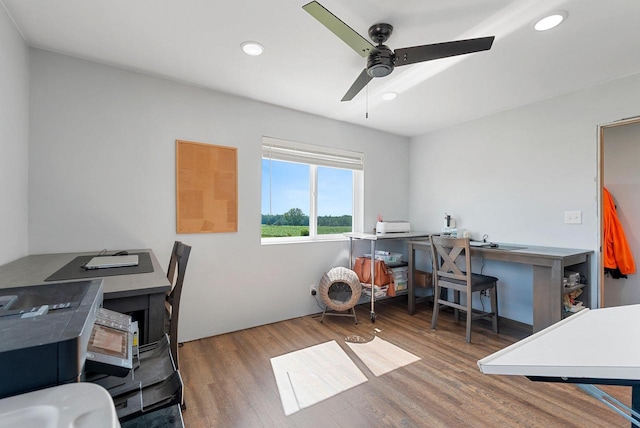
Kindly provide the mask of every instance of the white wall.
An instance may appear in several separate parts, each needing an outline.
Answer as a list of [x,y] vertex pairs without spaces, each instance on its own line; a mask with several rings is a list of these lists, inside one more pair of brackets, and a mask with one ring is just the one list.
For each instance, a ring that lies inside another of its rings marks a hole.
[[[410,219],[418,228],[437,231],[442,227],[444,211],[458,219],[458,225],[472,232],[474,239],[488,233],[490,241],[597,250],[599,243],[599,225],[597,206],[597,125],[640,114],[640,73],[593,87],[441,130],[412,139],[410,146]],[[486,262],[485,272],[500,277],[500,311],[502,316],[528,323],[532,322],[531,299],[531,267]],[[564,225],[565,210],[582,210],[582,225]],[[597,259],[593,261],[592,278],[596,278]],[[591,292],[596,301],[595,280]]]
[[2,243],[0,247],[0,265],[4,264],[27,254],[28,246],[28,200],[27,196],[28,174],[28,48],[1,4],[0,5],[0,51],[2,55],[0,62],[0,206],[0,236]]
[[[410,140],[314,116],[90,62],[38,50],[30,50],[29,253],[146,247],[153,249],[163,263],[167,262],[172,241],[179,238],[193,246],[183,304],[181,336],[188,340],[317,312],[308,290],[330,266],[346,264],[347,242],[260,246],[260,138],[265,135],[308,143],[331,145],[365,152],[365,229],[370,231],[379,212],[389,219],[409,219],[417,230],[439,231],[445,211],[451,214],[477,238],[486,232],[492,241],[593,249],[599,247],[596,193],[596,125],[639,114],[640,75],[635,75],[421,136]],[[239,147],[239,232],[234,234],[175,235],[175,138]],[[487,262],[484,272],[500,276],[501,315],[531,324],[531,267]],[[564,225],[564,210],[582,210],[583,225]],[[11,236],[24,236],[24,222],[17,215],[6,223]],[[8,165],[20,164],[19,154]],[[2,192],[9,192],[3,175]]]
[[[392,218],[408,218],[408,139],[261,103],[40,50],[31,49],[30,142],[30,217],[29,253],[135,248],[151,248],[165,266],[174,240],[178,239],[193,246],[187,272],[181,310],[181,340],[189,340],[318,312],[318,307],[309,292],[309,284],[319,283],[322,273],[335,265],[347,265],[348,241],[264,246],[260,244],[261,139],[263,135],[307,143],[335,146],[365,152],[365,225],[368,231],[374,227],[377,212]],[[175,142],[180,139],[237,147],[239,175],[238,233],[175,235]]]
[[604,277],[604,305],[608,307],[640,303],[640,167],[640,122],[616,127],[605,128],[603,153],[604,167],[604,184],[616,201],[618,217],[624,229],[625,234],[636,263],[636,274],[628,275],[628,278],[615,279],[608,276]]

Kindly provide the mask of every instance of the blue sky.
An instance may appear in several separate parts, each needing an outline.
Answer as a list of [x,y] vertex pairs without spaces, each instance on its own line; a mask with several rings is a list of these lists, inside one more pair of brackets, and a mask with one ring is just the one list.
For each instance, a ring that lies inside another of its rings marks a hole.
[[[276,161],[271,161],[271,214],[283,214],[293,208],[299,208],[308,216],[310,203],[309,169],[308,165]],[[352,199],[352,171],[333,168],[318,167],[318,216],[330,215],[334,216],[351,215]],[[269,214],[269,159],[262,159],[262,195],[261,214]]]

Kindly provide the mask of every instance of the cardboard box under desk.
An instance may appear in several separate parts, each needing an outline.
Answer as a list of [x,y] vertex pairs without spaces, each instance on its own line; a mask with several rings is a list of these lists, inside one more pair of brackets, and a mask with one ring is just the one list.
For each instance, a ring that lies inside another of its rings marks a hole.
[[429,272],[427,272],[419,270],[415,270],[414,273],[414,286],[417,287],[432,287],[433,284],[432,279],[432,274]]

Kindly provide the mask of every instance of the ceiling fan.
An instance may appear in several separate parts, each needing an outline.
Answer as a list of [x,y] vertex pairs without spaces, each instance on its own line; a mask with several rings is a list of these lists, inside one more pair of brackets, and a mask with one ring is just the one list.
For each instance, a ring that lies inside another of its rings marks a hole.
[[363,57],[367,57],[367,66],[360,74],[344,96],[341,101],[350,101],[375,77],[383,77],[389,75],[395,67],[442,58],[489,50],[494,40],[494,36],[431,44],[392,50],[383,43],[392,35],[393,26],[386,23],[373,24],[368,31],[369,36],[377,45],[375,46],[316,1],[312,1],[302,7],[306,11]]

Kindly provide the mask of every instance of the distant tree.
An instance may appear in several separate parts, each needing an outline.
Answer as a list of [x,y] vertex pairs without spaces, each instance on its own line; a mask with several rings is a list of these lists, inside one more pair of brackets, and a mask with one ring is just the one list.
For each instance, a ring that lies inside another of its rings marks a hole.
[[262,214],[262,224],[265,225],[273,225],[278,219],[276,215],[264,214]]
[[352,226],[352,215],[344,215],[342,216],[318,216],[318,226]]
[[308,217],[304,214],[302,210],[298,208],[293,208],[286,212],[283,216],[284,220],[284,224],[289,225],[296,226],[300,226],[305,225],[305,218],[308,225]]

